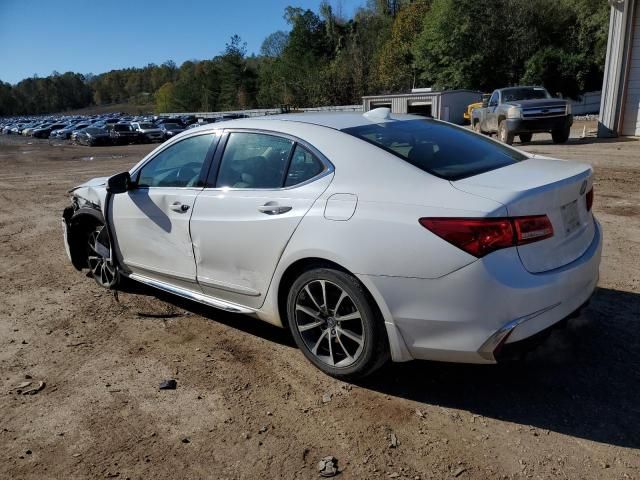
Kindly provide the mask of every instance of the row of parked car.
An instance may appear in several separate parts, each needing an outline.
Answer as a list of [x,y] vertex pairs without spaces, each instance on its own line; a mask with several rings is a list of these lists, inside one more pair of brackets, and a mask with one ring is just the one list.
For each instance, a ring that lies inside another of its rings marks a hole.
[[139,143],[162,142],[189,128],[194,128],[204,124],[245,117],[240,114],[228,114],[210,118],[198,118],[192,115],[176,117],[141,116],[131,116],[123,114],[108,114],[108,115],[51,117],[25,117],[0,119],[0,133],[7,135],[19,135],[60,140],[69,140],[74,143],[91,146],[104,145],[118,145]]

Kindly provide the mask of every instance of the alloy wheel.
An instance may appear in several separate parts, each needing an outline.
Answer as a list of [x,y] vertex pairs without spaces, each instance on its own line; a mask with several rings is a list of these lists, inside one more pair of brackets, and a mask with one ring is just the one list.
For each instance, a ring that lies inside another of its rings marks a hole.
[[99,226],[88,235],[88,250],[89,248],[88,262],[89,268],[94,278],[98,284],[106,288],[112,288],[117,282],[118,276],[116,268],[111,259],[111,251],[107,232],[105,226]]
[[308,282],[299,292],[295,301],[295,325],[306,347],[318,360],[332,367],[347,367],[353,365],[361,356],[365,343],[365,331],[361,314],[354,302],[345,290],[338,285],[327,280],[318,279]]

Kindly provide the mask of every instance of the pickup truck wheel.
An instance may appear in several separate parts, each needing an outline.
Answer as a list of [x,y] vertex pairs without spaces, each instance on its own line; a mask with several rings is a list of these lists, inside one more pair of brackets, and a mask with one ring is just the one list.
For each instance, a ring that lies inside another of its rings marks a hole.
[[527,143],[531,141],[532,137],[532,133],[523,133],[519,134],[520,143]]
[[506,121],[502,120],[499,124],[498,129],[498,137],[500,140],[502,142],[509,145],[512,145],[514,140],[514,133],[510,132],[507,127]]
[[551,132],[553,143],[565,143],[568,139],[570,135],[570,129],[571,128],[567,127],[566,128],[557,130],[554,130]]

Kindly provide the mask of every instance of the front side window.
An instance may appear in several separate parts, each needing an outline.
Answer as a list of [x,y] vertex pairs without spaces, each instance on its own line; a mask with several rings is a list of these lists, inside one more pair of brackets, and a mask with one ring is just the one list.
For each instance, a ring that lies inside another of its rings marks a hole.
[[195,187],[202,186],[200,181],[201,173],[206,157],[215,135],[211,134],[206,134],[187,138],[170,146],[162,151],[142,167],[138,175],[138,186],[143,187]]
[[221,161],[216,183],[217,188],[225,187],[238,188],[281,188],[284,180],[284,175],[294,141],[272,135],[257,133],[233,132],[229,136]]
[[497,91],[493,93],[489,100],[488,105],[490,106],[494,106],[498,104],[498,93]]
[[286,187],[296,185],[304,182],[320,174],[324,169],[324,165],[312,154],[305,148],[300,145],[297,145],[292,156],[285,184]]
[[448,180],[457,180],[510,165],[526,159],[525,155],[475,133],[446,123],[427,119],[423,120],[395,121],[376,124],[369,124],[342,130],[347,133],[370,143],[391,153],[424,171]]

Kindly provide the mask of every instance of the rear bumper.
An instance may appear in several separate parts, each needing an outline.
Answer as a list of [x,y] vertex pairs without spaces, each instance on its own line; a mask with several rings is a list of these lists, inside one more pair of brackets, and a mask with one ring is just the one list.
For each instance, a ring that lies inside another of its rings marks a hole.
[[553,130],[560,130],[571,127],[573,123],[573,116],[571,115],[556,117],[532,119],[506,119],[508,130],[516,134],[521,133],[536,133],[549,132]]
[[506,350],[509,345],[529,338],[563,320],[588,301],[597,285],[602,243],[601,228],[596,221],[594,238],[588,250],[580,257],[569,264],[548,272],[532,274],[523,267],[515,248],[500,250],[441,278],[429,279],[371,276],[360,276],[382,306],[390,339],[396,334],[401,341],[392,342],[392,357],[396,360],[419,359],[469,363],[495,363],[500,349]]

